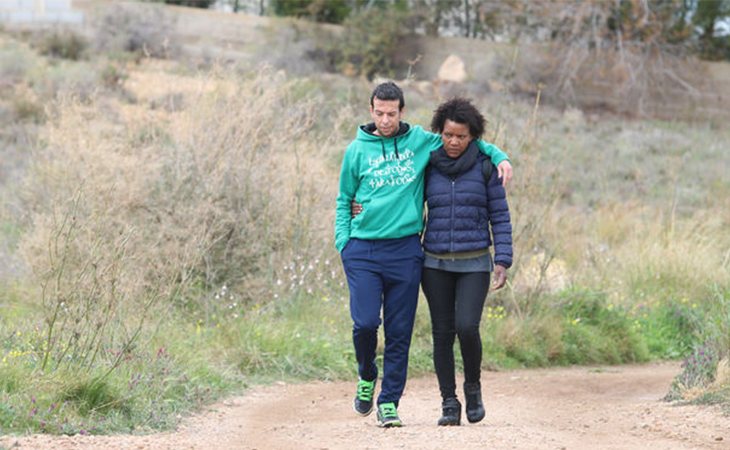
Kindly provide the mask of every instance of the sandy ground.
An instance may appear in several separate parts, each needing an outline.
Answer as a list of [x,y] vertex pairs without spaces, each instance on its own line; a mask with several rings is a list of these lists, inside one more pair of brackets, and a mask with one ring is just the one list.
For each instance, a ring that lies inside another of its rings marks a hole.
[[435,376],[410,380],[398,411],[405,425],[398,429],[381,429],[376,426],[374,414],[364,418],[355,415],[350,406],[355,383],[319,382],[304,384],[283,384],[253,388],[244,395],[210,406],[206,411],[185,420],[177,431],[144,436],[33,436],[0,438],[0,446],[25,449],[312,449],[450,449],[585,449],[730,449],[730,420],[714,407],[676,406],[661,401],[672,379],[679,371],[679,363],[660,363],[650,365],[487,372],[483,374],[487,415],[484,422],[453,427],[436,427],[440,404]]

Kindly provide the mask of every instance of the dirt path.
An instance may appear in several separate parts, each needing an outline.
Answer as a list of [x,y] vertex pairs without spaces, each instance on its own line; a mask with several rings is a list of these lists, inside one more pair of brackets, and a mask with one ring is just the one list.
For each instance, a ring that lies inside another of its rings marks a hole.
[[212,406],[205,412],[184,421],[177,432],[144,436],[95,436],[0,438],[0,446],[25,449],[88,449],[92,448],[141,449],[383,449],[392,448],[415,449],[482,449],[486,448],[509,449],[725,449],[730,448],[730,420],[713,407],[673,406],[660,400],[679,369],[677,362],[645,365],[593,368],[571,368],[493,372],[483,373],[487,417],[482,423],[457,427],[437,427],[435,423],[440,411],[437,387],[433,376],[410,380],[399,410],[405,426],[399,429],[376,428],[374,415],[364,418],[356,416],[351,409],[352,383],[281,384],[253,389],[244,395]]

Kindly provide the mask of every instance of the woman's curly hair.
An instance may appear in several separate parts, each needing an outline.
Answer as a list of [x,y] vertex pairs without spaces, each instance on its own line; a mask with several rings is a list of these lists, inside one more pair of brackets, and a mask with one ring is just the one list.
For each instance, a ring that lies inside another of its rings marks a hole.
[[481,138],[485,130],[486,120],[476,107],[468,99],[457,97],[445,102],[439,105],[435,111],[431,123],[431,130],[439,134],[443,131],[446,119],[454,122],[467,125],[472,138]]

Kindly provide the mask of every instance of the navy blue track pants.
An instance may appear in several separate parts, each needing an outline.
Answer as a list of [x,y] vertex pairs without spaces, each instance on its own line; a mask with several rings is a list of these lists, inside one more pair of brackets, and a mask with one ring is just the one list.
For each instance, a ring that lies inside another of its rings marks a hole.
[[379,326],[381,322],[381,308],[385,339],[382,385],[377,404],[392,402],[397,406],[406,384],[409,350],[417,305],[423,258],[423,252],[418,234],[404,238],[375,240],[350,239],[341,254],[350,292],[350,310],[353,323],[353,339],[360,378],[371,381],[378,377],[378,369],[375,361]]

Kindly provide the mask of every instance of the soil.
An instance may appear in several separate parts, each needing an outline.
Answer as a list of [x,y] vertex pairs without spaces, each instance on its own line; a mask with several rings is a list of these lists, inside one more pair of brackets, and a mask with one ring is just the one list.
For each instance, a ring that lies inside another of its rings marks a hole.
[[303,384],[280,383],[252,388],[243,395],[212,405],[198,415],[183,420],[177,431],[149,435],[83,436],[52,436],[0,437],[0,447],[27,449],[257,449],[375,449],[392,448],[415,449],[584,449],[730,449],[730,421],[718,408],[710,406],[678,406],[662,401],[674,376],[680,372],[679,363],[654,363],[645,365],[606,367],[582,367],[494,372],[484,372],[482,380],[487,416],[483,422],[455,427],[436,427],[440,411],[440,401],[434,375],[409,380],[398,411],[405,425],[401,428],[381,429],[376,426],[374,414],[364,418],[356,415],[350,406],[355,382],[318,382]]

